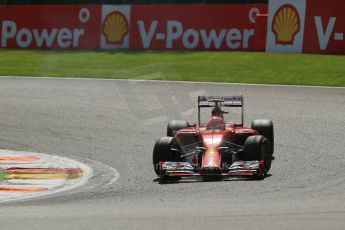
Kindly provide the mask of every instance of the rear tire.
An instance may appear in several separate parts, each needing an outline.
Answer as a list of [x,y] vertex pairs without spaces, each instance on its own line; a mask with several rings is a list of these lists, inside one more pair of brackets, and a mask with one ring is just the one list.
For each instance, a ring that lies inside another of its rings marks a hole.
[[251,125],[251,128],[259,132],[258,133],[258,134],[266,137],[270,143],[272,151],[272,155],[274,151],[274,133],[273,122],[269,120],[264,119],[260,119],[258,120],[254,120]]
[[169,122],[167,128],[167,136],[169,137],[173,137],[174,132],[178,131],[185,128],[188,128],[188,122],[180,120],[173,120]]
[[253,136],[249,136],[246,140],[244,145],[243,158],[244,161],[259,161],[264,160],[264,165],[266,174],[269,170],[270,170],[272,158],[272,150],[269,142],[267,138],[261,135],[255,135]]
[[173,146],[173,138],[171,137],[163,137],[156,141],[156,142],[154,146],[153,153],[153,164],[155,173],[159,176],[160,174],[160,162],[170,161],[174,161],[174,152],[171,150]]

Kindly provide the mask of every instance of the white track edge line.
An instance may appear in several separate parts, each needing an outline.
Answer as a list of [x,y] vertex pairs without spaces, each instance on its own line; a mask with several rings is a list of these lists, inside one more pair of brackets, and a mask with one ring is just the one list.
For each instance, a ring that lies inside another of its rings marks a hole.
[[206,82],[191,81],[175,80],[177,81],[171,80],[154,80],[132,79],[125,79],[103,78],[81,77],[45,77],[25,76],[0,76],[0,79],[8,78],[27,79],[48,79],[69,80],[73,80],[96,81],[122,81],[145,82],[152,82],[157,83],[161,82],[169,83],[173,83],[196,84],[200,84],[223,85],[246,86],[274,87],[278,87],[301,88],[310,88],[331,89],[345,89],[345,87],[338,86],[312,86],[298,85],[270,84],[248,83],[236,83],[220,82],[216,82],[204,81]]

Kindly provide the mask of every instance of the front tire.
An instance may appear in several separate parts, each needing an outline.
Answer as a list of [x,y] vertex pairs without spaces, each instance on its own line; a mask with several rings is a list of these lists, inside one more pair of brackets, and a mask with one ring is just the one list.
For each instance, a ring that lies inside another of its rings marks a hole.
[[173,138],[171,137],[163,137],[156,141],[156,142],[154,146],[153,153],[153,164],[155,173],[159,176],[160,174],[160,162],[170,161],[174,161],[174,152],[172,151],[173,145]]
[[188,122],[180,120],[173,120],[169,122],[167,128],[167,136],[169,137],[173,137],[174,132],[178,131],[185,128],[188,128]]
[[265,173],[266,173],[270,170],[272,159],[272,155],[273,153],[269,142],[267,138],[261,135],[255,135],[253,136],[249,136],[246,140],[244,145],[243,158],[244,161],[259,161],[264,160]]

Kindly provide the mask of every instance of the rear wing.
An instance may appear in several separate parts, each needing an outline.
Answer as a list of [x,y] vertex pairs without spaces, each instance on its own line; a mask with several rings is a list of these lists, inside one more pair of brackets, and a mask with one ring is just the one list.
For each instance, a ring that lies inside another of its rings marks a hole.
[[214,107],[215,103],[215,102],[219,102],[223,105],[221,106],[230,107],[242,107],[243,105],[243,96],[241,95],[237,96],[199,96],[198,99],[198,107]]
[[200,108],[205,107],[214,107],[215,103],[219,103],[221,106],[228,107],[241,107],[241,124],[239,125],[243,125],[244,121],[244,111],[243,106],[244,102],[243,95],[239,95],[235,96],[198,96],[198,121],[200,126]]

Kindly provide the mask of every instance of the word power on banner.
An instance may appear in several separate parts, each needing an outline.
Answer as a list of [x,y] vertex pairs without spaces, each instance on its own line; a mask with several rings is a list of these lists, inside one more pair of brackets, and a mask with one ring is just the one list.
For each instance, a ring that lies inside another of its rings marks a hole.
[[1,35],[0,48],[17,48],[70,49],[92,49],[99,48],[100,40],[99,22],[100,14],[100,6],[66,6],[62,5],[48,6],[7,6],[0,9],[1,14],[0,19],[0,31]]

